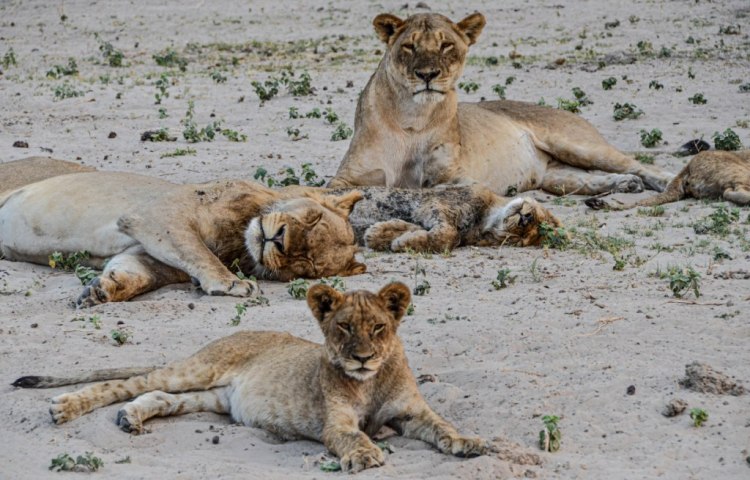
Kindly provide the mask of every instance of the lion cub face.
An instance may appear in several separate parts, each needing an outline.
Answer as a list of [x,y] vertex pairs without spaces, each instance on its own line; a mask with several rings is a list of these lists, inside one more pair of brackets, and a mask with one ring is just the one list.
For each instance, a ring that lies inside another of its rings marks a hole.
[[325,337],[325,346],[329,361],[333,366],[342,370],[345,375],[360,381],[364,381],[376,375],[381,367],[388,359],[399,341],[396,332],[400,322],[411,300],[410,288],[401,283],[392,283],[385,286],[376,294],[366,291],[358,291],[341,293],[326,285],[320,284],[311,287],[307,296],[308,305],[314,315],[318,320]]
[[387,70],[393,79],[411,94],[414,101],[418,103],[438,102],[442,100],[445,94],[455,88],[455,84],[462,72],[468,47],[475,42],[485,24],[485,19],[481,14],[476,13],[455,24],[447,17],[436,14],[419,14],[411,16],[404,20],[389,14],[378,15],[373,22],[375,29],[382,41],[388,45],[390,53],[386,56]]
[[504,206],[491,212],[487,219],[485,226],[485,235],[491,236],[498,243],[505,243],[511,245],[522,246],[539,245],[543,239],[540,230],[541,223],[545,223],[551,227],[562,227],[562,223],[549,211],[532,198],[516,198]]
[[254,260],[273,273],[273,277],[283,282],[296,278],[318,278],[336,275],[346,276],[364,273],[366,269],[365,265],[356,261],[355,255],[358,249],[348,217],[355,203],[362,199],[362,194],[356,191],[340,197],[311,195],[306,198],[298,198],[282,201],[273,205],[267,213],[251,220],[245,233],[245,243]]

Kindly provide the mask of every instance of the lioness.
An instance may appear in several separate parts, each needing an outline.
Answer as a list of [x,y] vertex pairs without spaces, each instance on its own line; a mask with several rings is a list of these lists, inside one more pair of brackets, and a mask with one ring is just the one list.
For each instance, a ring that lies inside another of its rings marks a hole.
[[298,277],[317,278],[333,275],[354,275],[365,271],[365,266],[355,260],[355,238],[347,217],[362,195],[355,191],[339,197],[310,193],[300,198],[285,198],[280,193],[253,182],[227,181],[179,185],[147,176],[107,172],[89,172],[57,176],[0,194],[0,253],[5,259],[45,264],[54,250],[65,254],[86,250],[90,255],[86,264],[105,270],[85,288],[77,300],[78,306],[89,306],[104,302],[123,301],[165,285],[193,280],[207,293],[214,295],[250,296],[259,291],[256,282],[248,278],[240,279],[226,267],[234,263],[246,276],[285,281]]
[[713,199],[722,198],[740,205],[750,205],[750,149],[736,152],[720,151],[705,151],[696,155],[668,185],[664,192],[633,203],[616,205],[599,198],[587,199],[585,203],[593,209],[599,209],[624,210],[639,206],[643,207],[660,205],[680,200],[688,197]]
[[[626,192],[642,192],[644,183],[649,188],[660,191],[673,176],[650,166],[643,165],[609,145],[590,123],[569,112],[522,102],[504,100],[478,103],[458,103],[455,86],[463,69],[468,48],[475,43],[485,24],[484,16],[476,12],[456,24],[441,14],[416,14],[404,20],[389,14],[378,15],[373,21],[377,34],[387,46],[385,55],[360,96],[356,112],[354,137],[335,177],[329,182],[331,187],[377,185],[417,188],[447,183],[480,182],[502,196],[511,188],[520,191],[541,188],[552,193],[596,194],[607,191]],[[613,173],[598,175],[585,170],[599,170]]]
[[405,436],[422,440],[436,446],[442,452],[460,456],[475,456],[487,453],[488,445],[482,438],[461,436],[453,426],[430,409],[421,395],[407,361],[397,329],[410,301],[410,289],[402,283],[390,283],[375,294],[365,291],[342,293],[319,283],[308,290],[307,301],[325,336],[325,345],[320,345],[284,333],[245,331],[214,341],[192,356],[159,369],[136,369],[110,370],[64,379],[49,377],[21,377],[13,383],[17,387],[52,387],[96,380],[111,380],[55,397],[50,412],[55,423],[65,423],[98,408],[139,396],[118,411],[117,423],[124,431],[136,434],[144,431],[143,423],[150,418],[202,411],[230,414],[235,421],[269,430],[286,440],[305,438],[323,442],[329,450],[340,457],[342,469],[354,472],[383,464],[385,459],[381,450],[370,438],[385,424]]

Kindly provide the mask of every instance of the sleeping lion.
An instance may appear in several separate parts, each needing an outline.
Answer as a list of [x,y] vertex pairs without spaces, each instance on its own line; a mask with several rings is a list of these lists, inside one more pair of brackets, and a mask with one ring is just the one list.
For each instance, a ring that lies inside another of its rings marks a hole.
[[[310,193],[292,199],[255,182],[230,180],[180,185],[142,175],[96,171],[56,176],[0,194],[0,256],[8,260],[47,264],[51,253],[89,252],[85,265],[105,269],[83,291],[76,301],[79,306],[89,306],[105,302],[124,301],[165,285],[193,280],[205,292],[212,295],[252,296],[258,293],[256,281],[248,277],[285,281],[300,277],[317,278],[335,275],[347,276],[365,272],[365,265],[354,260],[358,248],[348,217],[354,205],[363,195],[355,191],[339,196]],[[226,267],[233,264],[244,274],[241,278]]]
[[[565,111],[517,101],[504,100],[462,104],[457,101],[456,84],[463,70],[469,46],[476,42],[485,24],[485,18],[477,12],[456,23],[438,13],[416,14],[404,20],[389,14],[378,15],[373,21],[376,32],[387,47],[383,58],[360,96],[355,115],[355,131],[348,150],[329,187],[383,185],[391,187],[420,188],[443,184],[480,182],[501,196],[514,189],[519,192],[540,188],[555,194],[596,194],[604,192],[640,192],[645,187],[661,192],[672,177],[669,173],[640,163],[620,152],[608,143],[590,123],[576,115]],[[607,172],[597,175],[589,170]]]

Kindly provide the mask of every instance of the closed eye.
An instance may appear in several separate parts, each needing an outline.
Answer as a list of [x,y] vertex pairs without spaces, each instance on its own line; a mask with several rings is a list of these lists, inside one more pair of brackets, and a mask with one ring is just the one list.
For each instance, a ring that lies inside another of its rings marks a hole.
[[454,44],[452,43],[443,43],[442,45],[441,43],[440,49],[442,53],[446,53],[453,49],[454,48]]
[[413,44],[403,44],[401,47],[404,52],[408,53],[412,53],[414,52],[414,48]]
[[351,334],[351,325],[346,323],[337,323],[337,327],[343,332],[349,334]]
[[380,333],[384,330],[385,326],[385,324],[377,324],[373,329],[373,335],[379,334]]

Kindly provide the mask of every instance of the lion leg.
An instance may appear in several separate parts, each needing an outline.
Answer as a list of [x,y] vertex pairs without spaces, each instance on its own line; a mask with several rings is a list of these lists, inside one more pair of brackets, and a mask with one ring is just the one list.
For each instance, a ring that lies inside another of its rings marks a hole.
[[375,223],[366,230],[364,235],[365,245],[373,250],[386,251],[390,250],[392,242],[397,238],[409,232],[424,231],[420,226],[398,219]]
[[189,276],[182,271],[169,266],[157,260],[145,253],[141,247],[137,246],[113,257],[108,261],[102,274],[92,280],[84,289],[76,301],[78,307],[88,307],[107,302],[126,301],[136,296],[159,288],[165,285],[189,281]]
[[636,193],[643,191],[643,182],[639,176],[631,174],[597,174],[555,162],[549,165],[544,175],[541,188],[548,192],[559,195],[571,194],[594,195],[607,192]]
[[735,187],[726,189],[723,193],[723,198],[736,204],[741,205],[750,205],[750,189],[740,186],[735,186]]
[[323,444],[333,453],[339,457],[342,470],[355,473],[368,468],[378,467],[385,463],[385,456],[381,450],[364,432],[359,429],[357,414],[351,406],[338,405],[329,409],[322,437]]
[[202,290],[210,295],[228,295],[242,297],[257,295],[260,290],[254,280],[237,278],[207,246],[197,232],[186,226],[148,224],[136,215],[125,215],[118,220],[118,228],[124,233],[137,240],[149,255],[166,264],[187,273],[190,277],[196,279]]
[[441,452],[461,457],[472,457],[486,454],[488,450],[488,445],[486,441],[478,437],[469,437],[461,435],[449,422],[442,418],[432,410],[418,393],[414,393],[411,402],[402,402],[406,404],[412,403],[408,407],[398,412],[388,424],[404,437],[422,440],[438,448]]
[[207,411],[222,414],[230,413],[230,403],[228,393],[228,386],[204,391],[176,394],[172,394],[161,391],[154,391],[143,394],[119,410],[117,416],[117,424],[125,432],[136,434],[143,433],[143,423],[151,418],[186,414],[189,413]]

